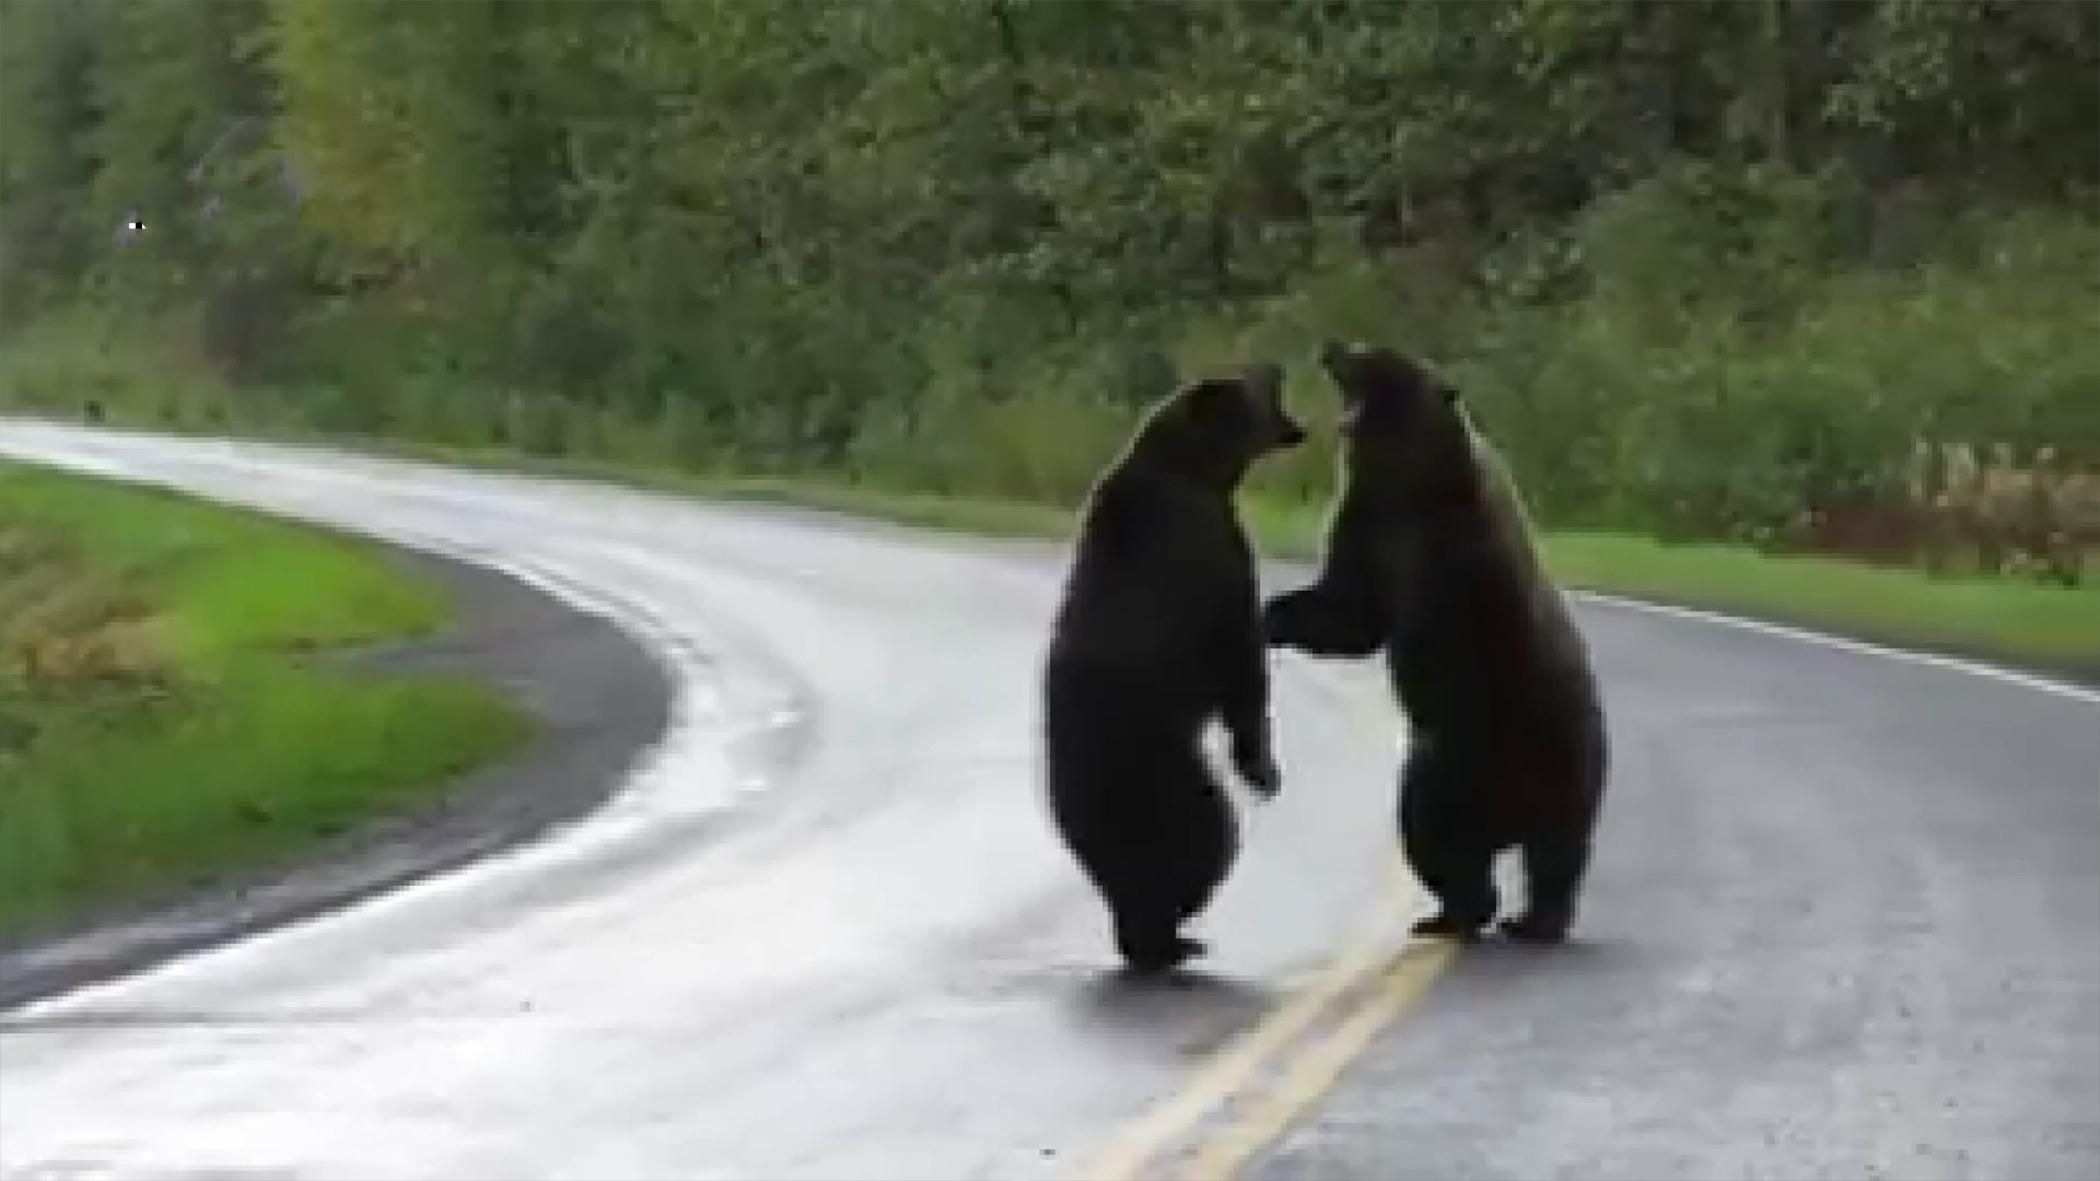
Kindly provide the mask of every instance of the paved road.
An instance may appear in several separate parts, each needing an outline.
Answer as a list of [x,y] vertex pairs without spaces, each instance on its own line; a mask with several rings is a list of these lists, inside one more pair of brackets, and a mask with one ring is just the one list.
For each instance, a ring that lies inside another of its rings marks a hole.
[[1590,893],[1584,943],[1542,960],[1490,946],[1461,958],[1405,1020],[1387,1031],[1320,1106],[1239,1173],[1263,1181],[1484,1178],[1956,1178],[2094,1181],[2100,1170],[2100,695],[2066,695],[1698,624],[1592,613],[1613,697],[1617,766],[1611,835]]
[[[1034,795],[1033,669],[1061,563],[1054,549],[956,542],[783,511],[693,505],[632,492],[246,445],[159,440],[1,424],[0,449],[168,483],[498,564],[618,618],[665,653],[682,685],[669,732],[613,805],[551,840],[328,917],[25,1008],[0,1018],[0,1176],[1023,1178],[1067,1172],[1144,1113],[1192,1144],[1213,1133],[1202,1120],[1158,1121],[1159,1101],[1221,1076],[1213,1053],[1274,1027],[1387,895],[1394,723],[1373,669],[1278,659],[1284,799],[1249,816],[1248,852],[1208,919],[1214,977],[1189,989],[1136,991],[1112,982],[1099,915],[1049,834]],[[2100,890],[2100,702],[1618,606],[1583,610],[1608,684],[1622,756],[1583,945],[1552,957],[1463,956],[1251,1170],[1276,1176],[1609,1176],[2100,1176],[2100,946],[2092,916]]]

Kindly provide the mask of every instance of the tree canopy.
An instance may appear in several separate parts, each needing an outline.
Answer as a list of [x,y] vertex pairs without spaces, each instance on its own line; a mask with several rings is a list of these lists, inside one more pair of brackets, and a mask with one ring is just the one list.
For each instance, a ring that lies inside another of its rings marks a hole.
[[[205,344],[228,372],[338,387],[358,423],[414,374],[619,414],[769,461],[834,464],[913,433],[944,398],[991,402],[1055,380],[1110,402],[1153,396],[1192,325],[1245,324],[1296,303],[1343,325],[1378,311],[1401,337],[1459,356],[1497,348],[1504,368],[1520,364],[1523,318],[1606,298],[1658,345],[1688,324],[1684,309],[1725,297],[1737,328],[1803,324],[1802,276],[1882,274],[1981,255],[1974,226],[2010,227],[2038,211],[2090,233],[2100,183],[2100,5],[2072,0],[1470,0],[1466,3],[1244,0],[445,0],[42,0],[0,4],[0,318],[14,328],[85,296],[146,311],[199,306]],[[1583,413],[1574,397],[1515,432],[1523,452]],[[1366,267],[1380,272],[1378,300],[1345,295]],[[380,335],[393,368],[368,371]]]

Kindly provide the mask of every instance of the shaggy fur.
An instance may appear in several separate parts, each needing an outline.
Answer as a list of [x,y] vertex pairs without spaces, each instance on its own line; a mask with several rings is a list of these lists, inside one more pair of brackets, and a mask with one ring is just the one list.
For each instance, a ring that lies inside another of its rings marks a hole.
[[1395,695],[1411,726],[1410,752],[1401,776],[1399,825],[1405,854],[1441,908],[1416,931],[1471,938],[1499,909],[1491,862],[1506,847],[1521,848],[1528,884],[1528,908],[1501,926],[1511,938],[1560,942],[1572,926],[1608,768],[1605,718],[1585,642],[1538,558],[1524,508],[1499,458],[1468,421],[1455,390],[1412,359],[1392,349],[1328,343],[1319,360],[1343,399],[1344,479],[1316,582],[1272,599],[1264,612],[1270,642],[1324,657],[1367,656],[1383,649]]
[[1197,380],[1156,405],[1090,494],[1043,670],[1044,743],[1049,801],[1059,832],[1111,912],[1119,953],[1134,970],[1165,971],[1206,950],[1179,929],[1206,905],[1237,854],[1237,827],[1231,804],[1201,754],[1201,729],[1219,716],[1230,736],[1234,767],[1266,797],[1280,786],[1270,744],[1267,658],[1254,556],[1232,503],[1232,493],[1257,457],[1301,443],[1305,434],[1281,407],[1281,368],[1261,363],[1238,374]]

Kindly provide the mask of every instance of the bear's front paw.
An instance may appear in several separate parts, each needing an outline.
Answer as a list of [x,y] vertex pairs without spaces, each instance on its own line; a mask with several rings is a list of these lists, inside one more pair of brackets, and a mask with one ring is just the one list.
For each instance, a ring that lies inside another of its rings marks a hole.
[[1260,620],[1265,644],[1269,647],[1295,647],[1299,639],[1302,610],[1300,603],[1301,591],[1283,592],[1268,600],[1262,608]]
[[1236,771],[1263,800],[1272,799],[1281,791],[1281,773],[1272,753],[1266,746],[1256,749],[1248,749],[1235,746],[1232,757]]

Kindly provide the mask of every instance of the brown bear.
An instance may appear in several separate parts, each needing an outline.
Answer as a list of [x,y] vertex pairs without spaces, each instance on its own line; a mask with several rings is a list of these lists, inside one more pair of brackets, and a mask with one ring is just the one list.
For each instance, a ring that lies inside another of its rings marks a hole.
[[1504,848],[1521,848],[1529,894],[1527,909],[1500,926],[1514,940],[1547,943],[1563,941],[1571,926],[1605,786],[1608,754],[1603,705],[1584,639],[1536,552],[1524,506],[1497,453],[1467,418],[1456,390],[1417,361],[1391,348],[1326,343],[1318,358],[1342,399],[1343,481],[1316,582],[1272,598],[1263,612],[1269,643],[1321,656],[1367,656],[1383,648],[1394,693],[1410,725],[1410,745],[1400,784],[1399,824],[1404,852],[1441,910],[1416,925],[1417,933],[1474,937],[1498,912],[1492,861]]
[[1082,510],[1075,552],[1043,665],[1043,748],[1049,804],[1060,835],[1111,913],[1118,951],[1130,968],[1143,972],[1169,971],[1206,949],[1180,928],[1206,905],[1238,852],[1235,813],[1200,746],[1203,727],[1215,717],[1224,724],[1235,769],[1266,799],[1280,787],[1270,741],[1267,655],[1254,553],[1234,507],[1233,494],[1253,461],[1302,442],[1306,434],[1281,405],[1282,367],[1258,362],[1237,373],[1196,379],[1150,408],[1121,453],[1097,480]]

